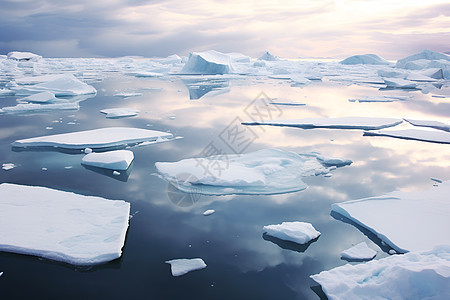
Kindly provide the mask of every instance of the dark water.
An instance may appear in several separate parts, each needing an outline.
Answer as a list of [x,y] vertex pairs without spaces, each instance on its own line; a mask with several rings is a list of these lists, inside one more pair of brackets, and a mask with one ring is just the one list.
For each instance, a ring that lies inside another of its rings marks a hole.
[[[252,79],[217,80],[210,85],[191,79],[156,80],[117,76],[95,84],[99,95],[81,102],[79,111],[63,111],[25,115],[0,115],[0,163],[15,163],[17,167],[8,171],[0,170],[0,182],[42,186],[112,199],[122,199],[131,203],[131,220],[122,257],[112,262],[91,268],[77,268],[24,255],[0,253],[0,299],[318,299],[316,284],[308,276],[347,263],[340,259],[340,252],[363,240],[378,251],[377,260],[388,255],[377,244],[378,240],[362,230],[329,214],[332,203],[379,195],[395,190],[412,191],[430,188],[434,183],[430,178],[449,179],[450,152],[447,145],[443,145],[378,137],[364,137],[359,130],[306,130],[283,127],[252,127],[253,136],[243,152],[249,152],[269,147],[300,152],[316,151],[329,156],[335,156],[353,160],[353,165],[335,170],[331,178],[317,177],[304,178],[309,188],[301,192],[268,196],[191,196],[179,193],[155,175],[154,162],[173,161],[200,155],[211,142],[226,153],[232,153],[237,146],[220,138],[225,130],[240,120],[248,120],[258,95],[263,91],[267,96],[289,101],[304,102],[305,106],[278,106],[272,112],[274,118],[333,117],[354,116],[410,118],[446,121],[450,113],[450,102],[415,91],[379,91],[376,87],[347,86],[329,82],[317,82],[305,87],[292,87],[282,80]],[[134,148],[135,160],[128,175],[119,178],[95,169],[88,169],[79,164],[83,156],[52,151],[12,151],[10,144],[17,139],[103,127],[125,126],[168,131],[185,138],[177,141]],[[312,223],[322,234],[318,239],[303,247],[263,235],[262,226],[284,221],[303,221]],[[179,277],[172,277],[166,259],[201,257],[206,263],[208,268]],[[388,93],[413,96],[412,100],[390,103],[351,103],[347,98]],[[99,110],[114,107],[130,107],[142,110],[137,117],[107,120]],[[123,99],[112,95],[124,91],[142,91],[143,96]],[[15,97],[1,98],[0,106],[14,104]],[[217,212],[208,218],[201,215],[208,208]],[[227,93],[220,94],[220,89],[230,89]]]

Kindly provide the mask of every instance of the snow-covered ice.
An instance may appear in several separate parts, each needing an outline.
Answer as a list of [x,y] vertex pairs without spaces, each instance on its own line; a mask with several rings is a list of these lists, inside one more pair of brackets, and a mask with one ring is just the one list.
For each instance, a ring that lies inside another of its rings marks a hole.
[[204,212],[203,213],[204,216],[208,216],[214,214],[215,212],[215,210],[211,209],[209,210],[207,210]]
[[364,263],[354,265],[348,264],[310,276],[315,281],[320,284],[328,299],[333,300],[344,299],[348,300],[367,299],[409,299],[413,300],[428,299],[450,299],[450,246],[436,247],[433,251],[419,253],[413,252],[402,255],[396,255]]
[[29,52],[25,52],[14,51],[7,53],[7,58],[10,59],[18,61],[38,61],[43,58],[42,57],[42,56]]
[[3,163],[2,165],[2,169],[6,171],[10,170],[16,167],[16,165],[12,163]]
[[224,74],[233,73],[234,69],[233,69],[231,57],[227,55],[213,50],[202,52],[194,52],[190,53],[188,60],[182,69],[180,73],[183,74],[211,75],[218,74]]
[[348,260],[369,260],[373,259],[376,255],[378,251],[372,250],[374,249],[369,248],[365,242],[362,242],[352,247],[341,252],[341,258]]
[[104,109],[99,112],[106,114],[106,118],[119,118],[136,116],[139,114],[140,110],[129,108],[122,107],[120,108],[116,108]]
[[168,181],[181,191],[212,195],[243,194],[274,194],[298,191],[305,189],[307,185],[302,181],[302,177],[326,174],[337,166],[323,165],[317,158],[317,154],[301,154],[274,149],[264,149],[255,152],[239,155],[234,154],[208,157],[204,158],[191,158],[172,163],[160,162],[155,163],[158,172]]
[[333,204],[331,210],[346,217],[369,230],[375,234],[383,241],[398,252],[402,253],[410,251],[423,251],[430,250],[439,245],[450,245],[450,208],[448,198],[450,191],[450,182],[446,181],[438,186],[425,191],[417,192],[403,192],[397,191],[381,196],[362,199]]
[[258,58],[258,60],[269,61],[276,61],[280,60],[279,58],[268,51],[266,51],[263,55]]
[[405,118],[404,120],[414,126],[423,127],[427,127],[436,129],[450,132],[450,124],[443,123],[443,122],[428,120],[419,120],[407,119]]
[[328,166],[333,166],[340,167],[348,165],[349,165],[353,162],[351,160],[339,158],[337,157],[331,157],[318,154],[316,157],[323,165]]
[[115,170],[127,170],[134,159],[134,155],[132,151],[126,150],[116,150],[112,151],[97,153],[90,153],[85,155],[82,160],[82,164],[97,167]]
[[12,143],[12,147],[56,147],[66,149],[79,149],[81,150],[87,148],[97,149],[124,146],[126,145],[147,142],[162,142],[174,139],[174,137],[171,133],[137,128],[117,127],[110,127],[106,128],[103,128],[69,133],[44,136],[18,140]]
[[121,97],[125,98],[134,97],[142,96],[143,95],[142,93],[134,92],[122,92],[114,94],[115,97]]
[[58,100],[53,93],[48,91],[43,91],[45,92],[42,92],[35,94],[22,98],[21,98],[16,101],[23,102],[42,103],[54,102],[58,101]]
[[171,272],[173,276],[180,276],[192,271],[199,270],[206,268],[206,263],[200,258],[196,258],[192,259],[175,259],[167,261],[165,262],[171,265]]
[[111,261],[121,256],[128,224],[130,204],[120,200],[113,201],[98,197],[80,195],[73,193],[60,191],[42,187],[34,187],[2,183],[0,187],[0,250],[4,251],[38,256],[75,265],[92,265]]
[[384,78],[384,81],[386,85],[386,87],[390,88],[407,89],[413,89],[417,87],[417,84],[409,80],[407,80],[399,78]]
[[6,106],[0,109],[0,114],[23,114],[41,112],[57,111],[64,110],[78,110],[79,106],[78,102],[64,102],[60,103],[50,103],[46,104],[32,103],[20,103],[14,106]]
[[437,130],[432,130],[410,129],[405,129],[403,130],[388,130],[372,131],[368,131],[364,132],[364,136],[381,136],[397,138],[411,140],[415,140],[419,141],[439,143],[446,144],[450,144],[450,133],[445,131]]
[[294,242],[300,244],[305,244],[316,238],[320,236],[321,233],[314,228],[311,223],[301,222],[282,222],[284,223],[273,225],[268,225],[263,227],[263,229],[268,235],[284,240]]
[[367,96],[356,98],[349,99],[350,102],[356,102],[356,101],[361,103],[366,102],[388,102],[403,101],[408,100],[412,98],[412,96],[403,96],[383,95],[381,96]]
[[399,119],[387,118],[353,117],[343,117],[341,118],[315,118],[293,119],[279,120],[257,121],[243,122],[242,125],[264,125],[281,126],[296,127],[306,129],[320,128],[339,129],[351,129],[374,130],[395,126],[403,122]]
[[357,55],[351,56],[345,59],[340,62],[341,64],[350,65],[360,64],[373,65],[389,65],[390,63],[377,55],[373,54],[365,54],[363,55]]

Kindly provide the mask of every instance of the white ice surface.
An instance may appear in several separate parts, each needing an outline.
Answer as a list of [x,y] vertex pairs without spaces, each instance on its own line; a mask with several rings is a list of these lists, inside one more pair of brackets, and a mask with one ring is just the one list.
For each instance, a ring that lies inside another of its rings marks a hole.
[[205,263],[201,258],[196,258],[192,259],[176,259],[167,261],[165,262],[171,265],[171,272],[173,276],[180,276],[192,271],[199,270],[206,268],[207,265]]
[[207,210],[204,212],[203,213],[204,216],[208,216],[214,214],[215,212],[215,210],[209,209],[211,210]]
[[408,100],[412,98],[411,96],[394,96],[383,95],[379,96],[368,96],[357,98],[353,98],[348,100],[351,102],[356,102],[356,101],[361,103],[366,102],[388,102],[403,101]]
[[128,224],[130,204],[120,200],[114,201],[92,196],[86,196],[40,187],[34,187],[2,183],[0,187],[0,250],[4,251],[38,256],[75,265],[93,265],[113,260],[121,256]]
[[122,92],[114,94],[115,97],[124,97],[122,98],[135,97],[141,96],[143,95],[142,93],[134,92]]
[[225,54],[212,50],[208,51],[202,52],[194,52],[190,53],[188,60],[182,69],[180,73],[183,74],[192,74],[205,75],[224,74],[233,73],[233,69],[231,57]]
[[381,259],[354,265],[348,264],[310,276],[315,281],[320,284],[328,299],[333,300],[343,299],[347,300],[374,299],[407,299],[411,300],[434,299],[438,300],[450,299],[450,246],[437,247],[434,251],[422,253],[413,252],[402,255],[395,255]]
[[354,129],[373,130],[396,126],[403,122],[400,119],[384,118],[356,117],[344,117],[340,118],[315,118],[293,119],[280,120],[258,121],[243,122],[242,125],[263,125],[282,126],[297,127],[305,129],[319,128],[342,129]]
[[377,65],[389,65],[390,63],[382,58],[374,54],[366,54],[362,55],[355,55],[347,58],[340,62],[341,64],[350,65],[360,64]]
[[53,93],[48,91],[46,91],[39,93],[35,94],[22,98],[21,98],[16,101],[23,102],[42,103],[54,102],[58,101],[58,100]]
[[258,58],[258,60],[269,61],[278,61],[279,59],[279,58],[268,51],[266,51],[262,56]]
[[140,110],[129,108],[122,107],[120,108],[116,108],[104,109],[99,112],[106,114],[106,118],[117,118],[130,117],[135,116],[139,114]]
[[450,133],[448,132],[437,130],[405,129],[403,130],[390,130],[370,131],[364,132],[364,136],[383,136],[404,139],[438,143],[446,144],[450,144]]
[[43,57],[36,54],[30,52],[26,52],[12,51],[7,54],[7,58],[10,59],[20,61],[29,61],[27,60],[34,61],[38,61]]
[[399,78],[384,78],[384,81],[387,87],[390,88],[412,89],[416,88],[417,86],[417,84],[409,80],[407,80]]
[[432,51],[430,50],[425,50],[421,52],[407,57],[402,59],[398,60],[395,66],[398,68],[405,68],[405,65],[409,62],[411,62],[419,60],[443,60],[450,61],[450,56],[446,54]]
[[273,225],[268,225],[263,227],[263,229],[268,235],[284,240],[294,242],[300,244],[305,244],[314,239],[320,236],[320,232],[315,229],[310,223],[302,222],[282,222],[284,223]]
[[343,259],[354,260],[369,260],[373,259],[376,255],[378,251],[372,250],[374,249],[369,248],[365,242],[362,242],[352,247],[341,252],[341,256]]
[[438,121],[426,120],[420,120],[404,119],[404,120],[412,125],[420,127],[427,127],[441,130],[450,132],[450,124],[443,123]]
[[2,169],[6,171],[10,170],[16,167],[16,165],[12,163],[3,163],[2,165]]
[[332,210],[346,217],[376,234],[380,239],[398,252],[419,251],[430,250],[439,245],[450,245],[450,208],[448,196],[450,193],[450,182],[448,181],[437,186],[425,191],[417,192],[401,192],[397,191],[382,196],[362,199],[333,204]]
[[136,128],[118,127],[108,127],[110,128],[105,128],[83,131],[62,134],[50,135],[19,140],[12,143],[12,147],[49,147],[47,146],[69,149],[80,149],[91,148],[95,149],[113,147],[145,142],[162,142],[174,139],[173,134],[159,131]]
[[0,109],[0,114],[23,114],[39,112],[55,111],[64,110],[78,110],[79,106],[78,102],[64,102],[60,103],[50,103],[46,104],[34,103],[20,103],[14,106],[6,106]]
[[115,170],[127,170],[134,159],[134,155],[132,151],[126,150],[116,150],[112,151],[97,153],[89,153],[84,156],[82,160],[82,164],[97,167]]

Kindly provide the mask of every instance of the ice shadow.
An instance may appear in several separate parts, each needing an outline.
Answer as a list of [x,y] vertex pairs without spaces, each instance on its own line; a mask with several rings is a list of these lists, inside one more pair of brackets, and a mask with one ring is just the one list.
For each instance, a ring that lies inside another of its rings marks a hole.
[[265,232],[262,236],[264,240],[269,241],[275,244],[281,248],[287,250],[295,251],[301,253],[305,252],[310,245],[315,242],[320,238],[318,237],[312,240],[307,243],[303,244],[296,243],[291,241],[288,241],[277,238],[270,235]]

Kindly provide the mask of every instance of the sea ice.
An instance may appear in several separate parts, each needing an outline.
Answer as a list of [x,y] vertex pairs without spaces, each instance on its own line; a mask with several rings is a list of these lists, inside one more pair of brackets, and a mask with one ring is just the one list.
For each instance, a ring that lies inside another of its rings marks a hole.
[[243,63],[250,63],[251,59],[250,57],[245,55],[241,53],[231,52],[233,53],[227,53],[225,54],[231,57],[232,62]]
[[399,78],[384,78],[384,81],[386,85],[386,87],[390,88],[409,89],[413,89],[417,87],[417,84],[412,82],[411,81]]
[[446,144],[450,144],[450,133],[448,132],[436,130],[407,129],[402,130],[392,130],[370,131],[365,131],[363,136],[381,136],[397,138],[411,140],[415,140],[419,141],[439,143]]
[[125,98],[134,97],[142,96],[143,95],[142,93],[134,92],[122,92],[114,94],[115,97],[121,97]]
[[316,158],[316,154],[301,154],[274,149],[265,149],[254,152],[240,155],[226,155],[186,159],[174,163],[160,162],[155,163],[156,168],[163,177],[181,191],[211,195],[244,194],[274,194],[298,191],[305,189],[307,185],[302,181],[302,177],[329,173],[335,166],[325,166]]
[[356,102],[356,101],[361,103],[368,102],[386,102],[403,101],[408,100],[412,98],[412,96],[400,96],[382,95],[380,96],[368,96],[357,98],[349,99],[350,102]]
[[420,120],[404,119],[404,120],[412,125],[420,127],[428,127],[436,129],[450,132],[450,125],[437,121]]
[[208,51],[202,52],[194,52],[190,53],[188,60],[182,69],[180,73],[183,74],[192,74],[205,75],[224,74],[233,73],[234,69],[233,69],[231,57],[225,54],[212,50]]
[[116,150],[112,151],[97,153],[90,153],[85,155],[82,160],[82,164],[97,167],[115,170],[127,170],[134,158],[133,152],[128,150]]
[[450,207],[448,204],[448,196],[450,193],[450,180],[437,186],[425,191],[417,192],[404,192],[396,191],[383,196],[367,198],[340,203],[332,204],[332,210],[346,217],[377,235],[383,241],[398,252],[402,253],[410,251],[421,251],[430,250],[439,245],[450,245]]
[[29,52],[24,52],[12,51],[14,52],[10,52],[7,54],[7,58],[10,59],[18,61],[39,61],[43,57],[36,54]]
[[2,164],[2,169],[6,171],[10,170],[16,167],[16,165],[12,163],[6,163]]
[[214,214],[215,212],[215,210],[209,209],[211,210],[207,210],[204,212],[203,213],[204,216],[208,216]]
[[180,276],[192,271],[199,270],[206,268],[207,265],[205,263],[201,258],[196,258],[192,259],[176,259],[167,261],[165,262],[171,265],[171,272],[173,276]]
[[329,300],[347,299],[345,300],[370,299],[450,299],[450,246],[443,246],[428,252],[418,253],[413,252],[402,255],[396,255],[364,263],[354,265],[348,264],[310,276],[315,281],[321,285]]
[[64,102],[60,103],[50,103],[46,104],[32,103],[20,103],[15,106],[6,106],[0,109],[0,114],[24,114],[29,113],[42,112],[60,110],[78,110],[79,106],[78,102]]
[[110,127],[105,128],[61,134],[51,135],[19,140],[12,143],[12,147],[56,147],[66,149],[79,149],[81,150],[87,148],[97,149],[124,146],[126,145],[147,142],[162,142],[174,139],[174,137],[171,133],[137,128],[117,127]]
[[269,61],[277,61],[281,60],[279,58],[268,51],[266,51],[262,56],[258,58],[258,60]]
[[44,91],[44,92],[39,93],[28,96],[17,100],[19,102],[23,102],[42,103],[54,102],[58,101],[58,100],[53,93],[48,91]]
[[128,224],[130,204],[124,201],[118,200],[114,201],[92,196],[86,196],[40,187],[26,186],[2,183],[0,189],[0,251],[11,252],[39,256],[49,259],[76,265],[92,265],[111,261],[121,256]]
[[333,166],[340,167],[348,165],[349,165],[353,162],[351,160],[334,157],[329,157],[321,155],[316,155],[316,157],[323,165],[328,166]]
[[117,118],[130,117],[135,116],[139,114],[140,110],[135,109],[131,108],[112,108],[108,109],[104,109],[99,112],[106,114],[106,118]]
[[373,65],[389,65],[390,63],[382,58],[374,54],[366,54],[362,55],[355,55],[347,58],[340,62],[341,64],[350,65],[362,64]]
[[350,260],[369,260],[373,259],[376,255],[378,251],[372,250],[374,249],[369,248],[365,242],[362,242],[348,249],[341,252],[341,256],[343,259]]
[[322,128],[339,129],[354,129],[373,130],[396,126],[402,122],[402,120],[389,118],[353,117],[344,117],[340,118],[315,118],[293,119],[279,120],[259,121],[243,122],[242,125],[264,125],[281,126],[296,127],[304,129]]
[[318,237],[321,233],[314,228],[311,223],[301,222],[282,222],[284,223],[273,225],[268,225],[263,227],[263,229],[268,235],[284,240],[294,242],[300,244],[305,244]]

